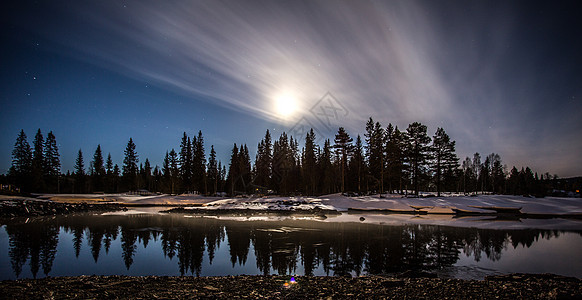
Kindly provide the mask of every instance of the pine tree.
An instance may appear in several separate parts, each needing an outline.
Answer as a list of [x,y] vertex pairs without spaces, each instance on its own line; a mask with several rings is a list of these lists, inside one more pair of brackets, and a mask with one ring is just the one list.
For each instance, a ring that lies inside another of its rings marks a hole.
[[180,175],[179,166],[179,161],[178,156],[174,149],[169,152],[170,153],[166,152],[166,156],[164,160],[163,170],[163,174],[165,178],[168,185],[168,189],[169,193],[174,194],[176,193],[178,180]]
[[509,180],[508,178],[509,184],[509,193],[513,195],[518,195],[523,194],[521,190],[519,174],[519,172],[515,166],[514,165],[509,174]]
[[366,147],[366,153],[370,175],[375,178],[378,185],[379,191],[382,195],[384,191],[383,185],[384,181],[384,177],[385,161],[384,157],[385,133],[380,123],[378,122],[374,123],[373,119],[371,117],[366,124],[366,131],[365,135]]
[[16,185],[20,187],[21,191],[28,191],[29,179],[30,175],[32,171],[32,153],[31,148],[27,140],[27,136],[22,129],[19,134],[15,143],[14,148],[12,152],[12,165],[9,172],[10,176],[14,179]]
[[329,139],[324,140],[324,145],[318,160],[320,173],[320,177],[321,183],[320,193],[325,194],[329,194],[335,192],[334,181],[335,183],[335,174],[333,166],[331,161],[332,157],[332,152]]
[[289,156],[290,162],[291,167],[288,179],[288,187],[290,192],[296,193],[300,187],[301,178],[300,163],[300,157],[298,141],[291,135],[289,142],[290,158]]
[[414,122],[408,126],[407,131],[408,143],[408,147],[406,151],[408,160],[410,166],[413,183],[416,197],[419,195],[419,182],[424,174],[425,176],[425,170],[427,162],[430,156],[429,149],[430,151],[429,144],[432,140],[427,134],[427,127],[417,122]]
[[105,171],[104,188],[105,192],[109,192],[108,193],[113,191],[113,181],[114,183],[113,169],[114,167],[110,152],[108,154],[107,159],[105,163]]
[[124,152],[125,156],[123,162],[123,175],[126,185],[129,190],[136,190],[138,187],[137,177],[139,169],[138,168],[139,159],[136,150],[136,146],[131,137],[130,138]]
[[219,171],[216,158],[216,153],[212,144],[207,168],[208,172],[208,181],[210,184],[210,195],[214,196],[217,192],[219,176]]
[[343,127],[339,127],[338,132],[335,136],[334,144],[333,148],[336,150],[336,154],[339,159],[341,176],[341,192],[345,192],[345,175],[347,167],[347,161],[351,154],[352,150],[352,144],[351,144],[353,140],[345,130]]
[[292,176],[296,163],[294,158],[295,154],[288,137],[284,131],[276,142],[273,143],[273,163],[272,185],[273,189],[278,191],[280,194],[285,195],[289,194],[294,189]]
[[192,159],[193,161],[192,144],[190,139],[184,131],[182,140],[180,146],[180,155],[179,159],[180,167],[180,174],[182,182],[183,187],[187,192],[192,191]]
[[482,179],[480,175],[480,171],[482,166],[481,163],[481,157],[479,153],[475,153],[473,157],[472,166],[473,175],[474,183],[474,191],[476,195],[478,193],[480,180]]
[[239,175],[240,173],[239,182],[239,190],[247,193],[251,193],[251,167],[250,156],[246,144],[240,146],[238,158],[239,160]]
[[116,164],[115,163],[113,170],[113,189],[115,192],[119,192],[120,186],[119,188],[119,184],[121,173],[119,166]]
[[472,187],[473,187],[473,181],[474,181],[473,177],[474,173],[472,169],[472,162],[470,158],[466,157],[462,164],[463,176],[463,181],[462,183],[464,195],[470,192]]
[[231,196],[234,196],[237,187],[235,185],[238,180],[240,175],[239,160],[239,150],[236,144],[237,143],[235,143],[232,150],[231,155],[230,163],[228,173],[227,180],[227,187],[229,191]]
[[264,138],[258,143],[257,153],[255,161],[254,184],[263,188],[267,188],[270,184],[272,169],[272,151],[271,136],[269,130],[267,130]]
[[402,193],[402,185],[404,177],[403,167],[404,161],[404,151],[406,144],[405,135],[401,132],[400,132],[397,126],[395,127],[390,123],[386,130],[386,174],[388,185],[388,190],[391,194],[394,190],[394,186],[398,186],[398,190]]
[[365,166],[365,159],[363,151],[364,151],[360,135],[357,135],[356,142],[353,148],[353,152],[351,158],[349,168],[352,174],[353,174],[352,178],[355,178],[355,184],[352,184],[353,188],[359,192],[357,193],[361,193],[362,189],[362,182]]
[[317,187],[317,178],[318,176],[316,150],[315,140],[316,138],[313,129],[311,129],[306,135],[305,141],[305,145],[303,151],[303,155],[302,170],[303,174],[302,177],[305,183],[305,190],[307,194],[312,195],[316,193]]
[[219,178],[220,178],[220,185],[219,191],[224,192],[225,192],[227,188],[226,185],[227,177],[227,173],[226,166],[221,164],[221,161],[219,161],[219,165],[218,169],[221,170]]
[[498,154],[492,154],[491,157],[492,165],[491,172],[491,176],[492,192],[500,194],[505,193],[504,189],[505,185],[505,174],[504,169],[501,158]]
[[193,157],[192,158],[192,172],[194,187],[198,192],[205,194],[207,189],[206,182],[206,160],[205,153],[203,136],[201,131],[198,132],[198,137],[193,139],[192,146]]
[[451,141],[450,138],[442,128],[438,128],[433,138],[433,143],[431,148],[433,160],[432,165],[437,188],[437,196],[440,197],[443,186],[444,178],[445,174],[449,174],[454,169],[458,168],[458,159],[455,153],[455,141]]
[[163,161],[162,167],[163,185],[165,189],[164,188],[164,193],[171,193],[170,173],[169,160],[169,153],[170,152],[166,151]]
[[402,193],[403,188],[403,184],[407,180],[408,176],[405,170],[405,152],[407,144],[407,137],[405,131],[404,133],[399,130],[397,126],[396,126],[391,137],[388,141],[387,146],[387,163],[390,167],[391,177],[394,181],[394,185],[398,184],[398,190]]
[[148,191],[152,191],[152,168],[148,158],[146,158],[146,159],[143,166],[143,170],[141,173],[142,177],[142,181],[144,185],[144,186]]

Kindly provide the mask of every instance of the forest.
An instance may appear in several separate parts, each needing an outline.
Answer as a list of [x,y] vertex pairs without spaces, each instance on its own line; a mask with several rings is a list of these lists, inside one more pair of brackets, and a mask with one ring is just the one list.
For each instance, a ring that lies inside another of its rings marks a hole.
[[[341,126],[333,140],[328,139],[318,146],[313,128],[306,134],[304,144],[300,146],[297,139],[283,132],[278,138],[272,137],[269,129],[258,143],[255,159],[252,163],[247,144],[233,144],[229,164],[219,162],[213,144],[207,157],[202,131],[194,136],[183,134],[179,148],[166,150],[162,166],[152,166],[148,158],[141,162],[134,141],[130,138],[125,148],[122,167],[113,163],[109,152],[106,157],[98,144],[88,164],[82,150],[78,151],[73,172],[62,173],[59,152],[55,135],[50,131],[45,139],[40,128],[30,145],[23,130],[18,134],[12,154],[12,165],[8,173],[0,177],[4,193],[102,193],[143,192],[175,194],[194,193],[213,196],[218,195],[318,195],[342,192],[351,195],[396,193],[419,196],[421,191],[434,193],[438,196],[446,192],[470,194],[486,193],[543,196],[561,184],[556,175],[534,173],[529,167],[507,169],[499,154],[493,153],[483,157],[478,153],[460,160],[455,151],[455,143],[442,128],[437,128],[433,136],[429,136],[427,126],[417,122],[411,123],[404,131],[389,123],[386,127],[370,118],[365,125],[364,137],[352,136]],[[560,186],[564,190],[572,187]]]

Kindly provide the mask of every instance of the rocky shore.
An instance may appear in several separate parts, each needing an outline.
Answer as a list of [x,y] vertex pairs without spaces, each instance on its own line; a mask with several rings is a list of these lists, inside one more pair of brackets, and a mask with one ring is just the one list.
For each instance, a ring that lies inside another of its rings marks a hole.
[[41,216],[60,215],[72,213],[99,212],[126,210],[127,208],[123,205],[112,203],[65,203],[49,201],[35,200],[5,200],[0,202],[0,217],[4,217],[37,216]]
[[428,278],[420,276],[402,277],[371,276],[352,278],[347,277],[263,276],[189,277],[169,277],[149,276],[145,277],[105,276],[60,277],[39,279],[29,279],[0,282],[0,298],[9,299],[53,299],[72,298],[153,299],[158,298],[247,299],[473,299],[582,299],[582,280],[547,274],[533,275],[514,274],[489,277],[482,281],[451,279]]

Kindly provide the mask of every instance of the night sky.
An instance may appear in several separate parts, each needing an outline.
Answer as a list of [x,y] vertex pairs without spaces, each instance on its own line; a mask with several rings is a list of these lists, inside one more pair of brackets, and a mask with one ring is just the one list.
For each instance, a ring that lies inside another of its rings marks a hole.
[[[283,131],[301,132],[303,127],[315,127],[318,137],[331,139],[340,124],[354,137],[364,133],[365,121],[370,117],[386,126],[390,122],[404,131],[410,122],[418,121],[428,126],[430,137],[441,126],[456,142],[459,157],[499,153],[507,166],[530,166],[534,171],[567,177],[582,175],[582,2],[578,1],[294,1],[35,1],[14,0],[0,3],[0,173],[6,173],[11,164],[11,153],[18,133],[23,128],[31,141],[39,127],[45,136],[52,129],[59,143],[63,171],[72,170],[77,150],[83,150],[87,167],[98,144],[121,166],[125,145],[132,136],[142,163],[146,158],[160,167],[166,150],[178,149],[183,131],[192,136],[202,129],[208,154],[213,143],[222,162],[227,164],[232,143],[248,143],[253,159],[257,144],[268,127],[276,138]],[[286,101],[287,107],[281,108],[277,101]]]

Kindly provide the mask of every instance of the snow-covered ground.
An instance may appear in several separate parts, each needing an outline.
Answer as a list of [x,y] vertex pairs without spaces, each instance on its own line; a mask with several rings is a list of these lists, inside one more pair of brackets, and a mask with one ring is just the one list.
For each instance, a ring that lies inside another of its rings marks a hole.
[[[146,196],[119,194],[93,195],[43,195],[38,198],[45,199],[89,199],[119,203],[149,205],[178,205],[192,208],[214,210],[220,209],[263,210],[277,211],[286,210],[310,210],[318,208],[325,210],[336,210],[343,213],[338,215],[328,214],[325,222],[365,222],[381,224],[427,224],[466,227],[473,227],[514,229],[521,228],[557,229],[571,229],[582,230],[582,220],[557,218],[545,219],[534,219],[522,218],[510,219],[493,216],[459,216],[452,214],[451,208],[456,208],[483,212],[487,212],[470,206],[521,207],[522,213],[555,215],[570,214],[582,214],[582,199],[549,197],[543,198],[531,198],[519,196],[495,195],[462,196],[456,195],[446,195],[442,197],[416,198],[408,198],[398,195],[347,197],[340,194],[334,194],[315,197],[304,196],[292,197],[271,196],[259,197],[209,197],[197,195],[160,195]],[[412,210],[410,206],[428,206],[426,215],[398,214],[384,214],[376,212],[348,212],[348,208]],[[126,212],[109,213],[111,214],[155,213],[168,208],[152,207],[134,207]],[[243,220],[248,221],[258,218],[262,219],[301,218],[306,216],[274,216],[245,216]],[[6,200],[10,198],[29,199],[20,197],[2,196],[0,200]],[[220,216],[220,218],[233,218],[226,216]]]
[[[522,212],[534,214],[571,214],[582,213],[582,198],[557,198],[553,197],[539,198],[530,198],[518,196],[491,195],[439,197],[423,198],[405,198],[399,195],[388,195],[381,198],[377,196],[347,197],[340,194],[334,194],[317,197],[280,197],[276,196],[259,198],[226,198],[206,203],[204,207],[208,209],[218,209],[295,210],[316,208],[337,210],[344,213],[337,215],[328,215],[324,222],[361,222],[390,225],[413,224],[426,224],[447,226],[498,229],[523,229],[530,228],[543,229],[582,230],[582,220],[557,218],[545,219],[501,219],[494,216],[468,216],[460,217],[452,214],[451,207],[477,211],[483,211],[469,206],[471,205],[484,206],[522,207]],[[357,213],[347,212],[348,208],[387,209],[396,209],[411,210],[410,205],[431,206],[427,215],[393,214],[384,214],[371,212]],[[242,217],[222,216],[218,218],[238,219],[242,221],[265,220],[273,220],[307,218],[304,216],[246,216]]]
[[[541,214],[561,214],[582,213],[582,198],[558,198],[554,197],[538,198],[530,198],[519,196],[495,195],[480,195],[475,197],[467,196],[433,197],[429,198],[406,198],[399,195],[386,195],[380,199],[380,195],[355,197],[347,197],[340,194],[332,194],[318,197],[288,197],[272,196],[257,198],[217,198],[199,196],[191,200],[185,200],[181,202],[195,201],[202,204],[209,209],[225,208],[230,209],[286,209],[283,207],[295,207],[296,210],[317,208],[341,211],[346,211],[350,208],[383,209],[394,209],[411,210],[411,206],[430,206],[425,210],[431,213],[452,213],[451,207],[475,211],[484,211],[470,206],[522,207],[522,213]],[[178,202],[179,196],[175,196],[171,202]],[[165,203],[165,196],[158,199]]]
[[[582,213],[582,198],[561,198],[555,197],[537,198],[503,195],[484,195],[472,196],[446,195],[442,197],[414,198],[408,198],[394,194],[365,196],[349,197],[337,193],[318,197],[312,196],[283,197],[279,196],[249,197],[210,197],[192,194],[180,195],[151,195],[147,196],[120,194],[48,194],[39,196],[40,199],[51,199],[55,200],[64,199],[111,201],[117,203],[151,205],[174,205],[202,207],[208,209],[240,209],[269,210],[292,209],[297,210],[319,208],[329,210],[346,211],[350,208],[371,209],[390,209],[411,210],[411,206],[430,206],[425,210],[429,213],[452,213],[451,208],[455,208],[485,212],[472,206],[520,207],[523,213],[538,214],[565,214]],[[3,196],[5,198],[21,198],[23,197]]]

